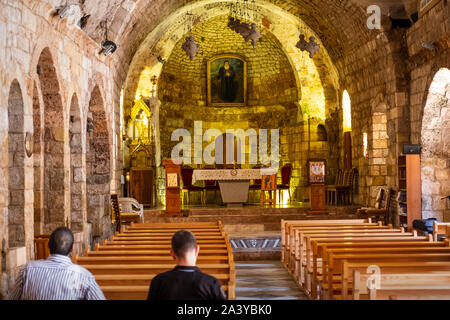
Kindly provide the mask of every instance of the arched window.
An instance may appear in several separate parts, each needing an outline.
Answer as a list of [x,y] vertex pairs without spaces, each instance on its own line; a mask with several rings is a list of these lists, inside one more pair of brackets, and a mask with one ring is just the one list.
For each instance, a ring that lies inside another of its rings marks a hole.
[[319,124],[317,127],[317,133],[318,141],[327,141],[327,132],[325,126],[323,124]]
[[343,97],[343,132],[347,132],[352,130],[351,121],[351,102],[350,97],[347,91],[348,90],[344,90]]

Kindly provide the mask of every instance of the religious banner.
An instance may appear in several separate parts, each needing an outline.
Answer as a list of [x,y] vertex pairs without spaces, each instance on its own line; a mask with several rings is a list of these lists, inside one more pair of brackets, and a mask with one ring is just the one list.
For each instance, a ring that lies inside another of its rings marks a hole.
[[242,57],[235,55],[220,55],[214,57],[208,61],[207,65],[208,93],[208,105],[213,106],[245,106],[247,101],[247,63]]

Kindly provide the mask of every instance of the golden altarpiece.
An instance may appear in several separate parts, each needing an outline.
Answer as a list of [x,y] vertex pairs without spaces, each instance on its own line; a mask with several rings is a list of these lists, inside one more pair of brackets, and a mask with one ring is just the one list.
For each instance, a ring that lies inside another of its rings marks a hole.
[[127,125],[128,130],[129,152],[129,196],[136,199],[137,201],[145,206],[153,206],[154,202],[154,172],[155,174],[153,156],[154,143],[153,134],[153,127],[151,123],[151,112],[149,107],[141,97],[134,102]]

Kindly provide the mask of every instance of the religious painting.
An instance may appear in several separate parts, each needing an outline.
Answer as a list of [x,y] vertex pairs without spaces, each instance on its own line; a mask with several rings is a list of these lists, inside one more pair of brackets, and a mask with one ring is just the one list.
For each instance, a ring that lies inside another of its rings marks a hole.
[[310,184],[325,184],[326,160],[320,159],[311,159],[309,160],[308,161],[308,180]]
[[208,106],[245,106],[247,101],[247,63],[241,56],[231,55],[222,55],[216,56],[209,60],[207,66],[208,92]]

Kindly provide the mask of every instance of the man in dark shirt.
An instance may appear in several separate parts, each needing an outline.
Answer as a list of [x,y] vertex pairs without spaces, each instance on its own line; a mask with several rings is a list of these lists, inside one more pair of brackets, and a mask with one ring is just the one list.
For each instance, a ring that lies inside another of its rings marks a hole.
[[218,280],[214,277],[201,272],[196,266],[196,262],[200,247],[197,245],[195,237],[190,231],[182,230],[175,233],[172,239],[172,249],[170,253],[176,262],[176,267],[169,271],[158,275],[152,280],[148,295],[148,300],[227,300],[226,296]]

